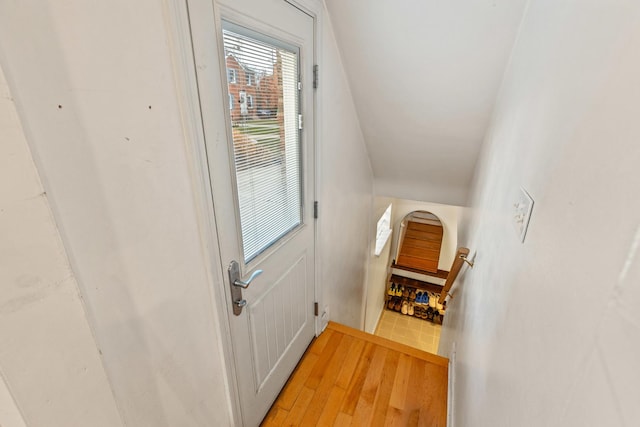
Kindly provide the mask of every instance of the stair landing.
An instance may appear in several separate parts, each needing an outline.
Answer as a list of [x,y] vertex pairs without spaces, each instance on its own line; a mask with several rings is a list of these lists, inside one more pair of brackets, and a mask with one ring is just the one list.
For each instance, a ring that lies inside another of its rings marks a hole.
[[330,322],[325,331],[311,344],[262,423],[263,426],[416,426],[446,427],[448,372],[448,359],[335,323]]

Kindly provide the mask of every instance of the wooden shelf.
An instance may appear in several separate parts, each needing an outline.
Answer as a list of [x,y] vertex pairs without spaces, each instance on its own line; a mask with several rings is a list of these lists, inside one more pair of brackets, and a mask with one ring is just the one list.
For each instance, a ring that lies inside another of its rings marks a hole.
[[404,286],[412,287],[421,290],[426,290],[431,292],[440,293],[442,292],[443,286],[431,283],[409,278],[404,277],[396,275],[391,275],[389,282],[391,283],[400,284]]
[[397,264],[394,261],[391,265],[391,268],[417,273],[429,276],[443,279],[447,279],[449,271],[442,270],[438,270],[437,273],[422,270],[414,268],[402,266]]

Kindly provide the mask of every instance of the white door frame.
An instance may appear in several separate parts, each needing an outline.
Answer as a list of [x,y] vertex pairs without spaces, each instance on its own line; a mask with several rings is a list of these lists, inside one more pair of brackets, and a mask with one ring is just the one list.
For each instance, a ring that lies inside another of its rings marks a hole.
[[[193,52],[189,19],[189,3],[200,1],[210,15],[213,23],[218,13],[215,0],[164,0],[164,12],[168,39],[171,49],[174,72],[174,78],[185,139],[185,149],[188,159],[199,226],[201,230],[201,245],[208,266],[207,273],[211,286],[212,316],[225,367],[224,380],[228,394],[228,407],[233,425],[241,425],[240,402],[235,372],[236,368],[231,338],[229,319],[226,313],[229,290],[224,281],[224,274],[218,240],[208,166]],[[314,64],[321,64],[321,47],[324,7],[322,0],[282,0],[300,9],[314,18]],[[321,277],[321,256],[318,245],[322,222],[316,219],[315,228],[315,275],[314,294],[320,308],[320,314],[315,319],[315,328],[316,336],[326,327],[327,319],[321,319],[324,306]],[[315,200],[318,200],[321,187],[322,164],[319,147],[321,140],[322,119],[321,110],[321,98],[315,90],[314,101],[315,126],[314,132],[315,172]]]

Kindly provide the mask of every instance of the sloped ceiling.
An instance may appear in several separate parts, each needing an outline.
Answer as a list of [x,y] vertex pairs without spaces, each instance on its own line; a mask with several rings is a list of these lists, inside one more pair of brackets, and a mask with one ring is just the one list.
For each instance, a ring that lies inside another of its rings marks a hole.
[[465,205],[481,144],[488,125],[493,106],[525,6],[525,0],[325,0],[371,159],[378,195],[458,205]]

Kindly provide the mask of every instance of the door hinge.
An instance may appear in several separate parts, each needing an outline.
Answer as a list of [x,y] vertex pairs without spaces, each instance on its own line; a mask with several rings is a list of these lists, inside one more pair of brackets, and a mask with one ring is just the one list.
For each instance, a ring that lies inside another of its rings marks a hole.
[[303,118],[302,114],[299,114],[298,117],[298,129],[301,130],[303,129]]
[[319,71],[319,67],[317,64],[313,66],[313,88],[316,89],[318,88],[318,82],[319,76],[318,78]]
[[297,85],[298,90],[301,90],[302,88],[302,83],[299,81]]
[[315,302],[314,305],[314,315],[317,316],[319,315],[319,306],[318,302]]
[[319,205],[318,201],[314,201],[314,219],[318,219],[318,215]]

